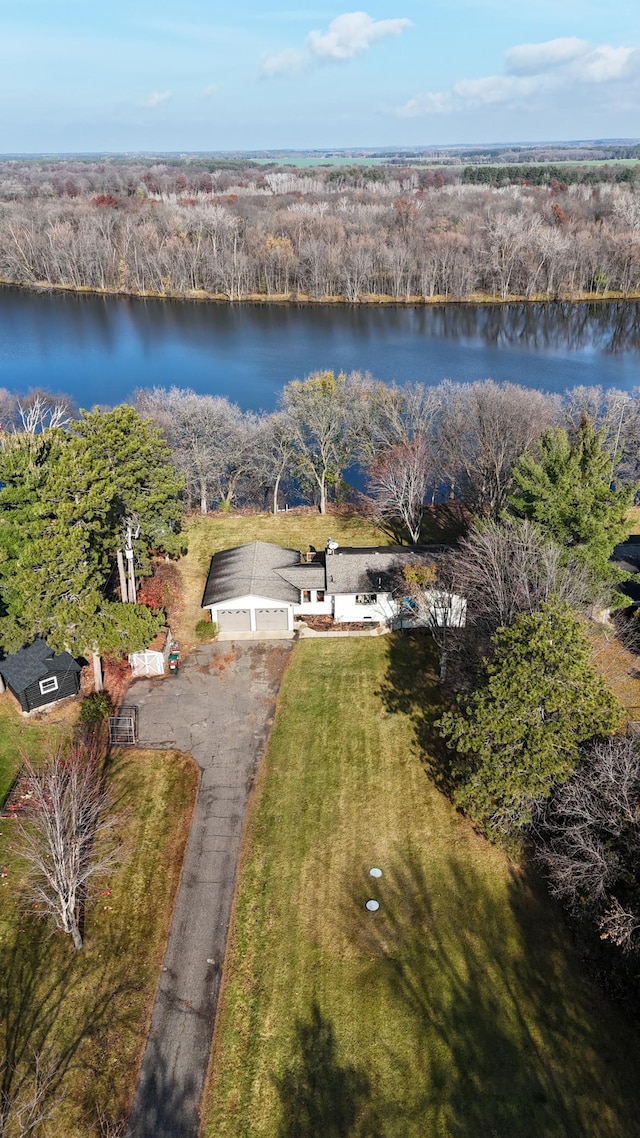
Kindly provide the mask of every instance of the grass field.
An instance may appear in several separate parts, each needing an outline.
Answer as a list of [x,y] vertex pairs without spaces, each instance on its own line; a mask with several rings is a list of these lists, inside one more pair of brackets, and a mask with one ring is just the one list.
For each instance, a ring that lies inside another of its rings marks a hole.
[[[267,756],[260,773],[245,840],[205,1106],[204,1138],[585,1138],[631,1138],[640,1134],[639,1039],[584,975],[559,914],[540,889],[457,816],[428,773],[439,698],[428,639],[388,638],[299,643],[285,676]],[[370,915],[363,907],[367,897],[380,899],[380,912]],[[384,870],[378,883],[368,875],[372,865]]]
[[[109,778],[124,820],[125,858],[113,876],[91,897],[87,906],[84,950],[76,954],[69,940],[22,909],[20,867],[13,852],[11,820],[0,823],[0,862],[9,868],[0,885],[0,1092],[10,1098],[19,1092],[21,1078],[27,1077],[35,1055],[58,1070],[49,1100],[54,1110],[46,1132],[56,1138],[88,1138],[105,1133],[98,1126],[98,1107],[108,1119],[121,1120],[127,1109],[144,1043],[178,882],[196,788],[197,772],[189,759],[168,753],[133,752],[114,756]],[[2,1057],[9,1059],[3,1072]]]
[[16,702],[7,691],[0,696],[0,807],[3,802],[19,767],[22,753],[27,753],[33,759],[38,759],[44,747],[53,744],[65,735],[69,718],[75,716],[77,704],[66,703],[52,713],[42,714],[37,720],[23,718]]

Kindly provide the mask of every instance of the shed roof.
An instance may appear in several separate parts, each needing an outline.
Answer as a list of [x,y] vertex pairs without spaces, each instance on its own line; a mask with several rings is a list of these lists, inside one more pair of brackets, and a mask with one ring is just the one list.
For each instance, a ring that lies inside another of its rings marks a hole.
[[70,671],[81,672],[80,664],[66,651],[56,655],[43,639],[37,637],[33,643],[0,660],[0,675],[15,691],[22,692],[31,684],[38,680],[51,675],[64,675]]
[[299,589],[278,573],[279,569],[288,569],[299,566],[300,555],[298,551],[281,547],[274,544],[257,541],[222,551],[212,557],[210,569],[202,601],[204,607],[251,594],[290,603],[298,603]]

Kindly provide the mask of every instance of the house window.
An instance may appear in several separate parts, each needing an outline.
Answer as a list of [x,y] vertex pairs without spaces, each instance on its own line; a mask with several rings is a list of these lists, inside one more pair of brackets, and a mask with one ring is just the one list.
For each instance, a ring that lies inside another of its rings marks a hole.
[[44,695],[58,690],[58,680],[56,676],[53,676],[48,678],[44,679],[39,682],[39,686],[41,694]]
[[302,595],[302,603],[304,604],[311,603],[311,590],[303,590]]
[[377,594],[360,594],[355,596],[355,601],[356,605],[371,605],[376,603],[377,598]]
[[316,596],[317,602],[324,602],[325,596],[325,591],[321,589],[320,589],[316,591]]

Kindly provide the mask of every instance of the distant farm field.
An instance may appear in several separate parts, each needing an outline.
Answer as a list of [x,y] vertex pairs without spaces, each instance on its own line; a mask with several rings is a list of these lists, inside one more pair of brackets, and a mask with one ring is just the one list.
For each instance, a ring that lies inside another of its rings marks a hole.
[[[559,914],[535,882],[473,832],[434,785],[428,769],[435,757],[433,725],[440,703],[429,639],[393,637],[298,643],[281,689],[276,719],[247,825],[204,1110],[205,1138],[597,1138],[632,1138],[640,1133],[639,1038],[585,975]],[[365,911],[368,897],[380,901],[379,912]],[[383,870],[381,879],[369,876],[372,866]]]

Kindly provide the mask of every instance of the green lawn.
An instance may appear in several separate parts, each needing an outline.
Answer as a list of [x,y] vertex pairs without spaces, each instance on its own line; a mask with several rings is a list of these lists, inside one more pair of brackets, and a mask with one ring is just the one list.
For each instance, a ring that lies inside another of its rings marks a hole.
[[[639,1039],[584,975],[558,912],[535,883],[471,830],[436,788],[429,771],[438,694],[428,640],[394,637],[298,643],[283,683],[266,760],[260,772],[246,835],[205,1104],[204,1138],[579,1138],[629,1138],[640,1134]],[[363,907],[367,897],[380,898],[380,912],[370,915]],[[368,875],[372,865],[384,870],[379,883]]]
[[120,1121],[126,1114],[144,1044],[179,878],[197,782],[197,772],[189,758],[169,753],[128,752],[114,756],[109,778],[124,819],[125,858],[112,877],[91,894],[86,912],[85,947],[77,954],[68,939],[23,909],[20,866],[15,856],[11,821],[0,822],[0,863],[9,867],[0,885],[0,1093],[10,1098],[19,1091],[21,1078],[28,1078],[36,1054],[55,1067],[58,1076],[47,1101],[53,1113],[45,1134],[53,1138],[97,1138],[108,1133],[99,1126],[99,1110],[109,1120]]
[[[60,716],[51,720],[45,715],[35,722],[22,716],[14,699],[9,693],[5,692],[0,698],[0,806],[3,802],[19,767],[22,754],[26,753],[33,760],[37,760],[42,753],[43,747],[54,744],[66,734],[67,727],[64,721],[60,723]],[[70,712],[72,706],[68,703],[63,710]]]

